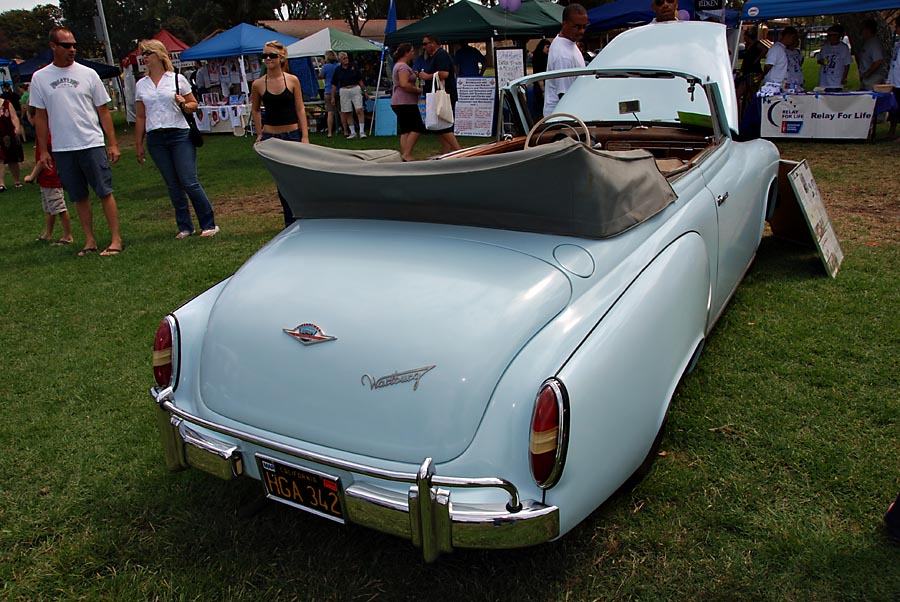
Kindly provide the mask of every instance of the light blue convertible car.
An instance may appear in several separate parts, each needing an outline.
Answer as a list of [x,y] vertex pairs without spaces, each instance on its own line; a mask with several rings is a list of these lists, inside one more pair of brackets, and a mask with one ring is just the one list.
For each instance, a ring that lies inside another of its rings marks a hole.
[[642,476],[655,456],[675,388],[697,360],[705,340],[753,259],[776,195],[778,152],[768,141],[736,142],[737,112],[723,26],[704,23],[655,24],[620,34],[586,69],[541,76],[575,78],[551,116],[533,115],[529,92],[537,76],[514,81],[502,91],[498,141],[427,161],[403,163],[395,151],[342,151],[269,139],[256,147],[300,220],[261,249],[235,274],[165,317],[155,335],[153,363],[157,385],[153,389],[167,466],[173,470],[195,467],[223,478],[257,478],[266,496],[334,521],[351,522],[410,539],[429,561],[458,547],[503,548],[533,545],[558,538],[577,525],[630,478]]

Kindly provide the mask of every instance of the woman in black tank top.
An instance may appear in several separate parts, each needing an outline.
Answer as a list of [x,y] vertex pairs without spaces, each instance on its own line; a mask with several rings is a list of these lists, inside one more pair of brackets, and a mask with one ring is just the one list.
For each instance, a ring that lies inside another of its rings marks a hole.
[[[264,44],[262,58],[266,68],[266,74],[254,81],[251,90],[251,114],[257,133],[256,143],[274,137],[297,142],[309,143],[308,127],[301,86],[297,77],[286,72],[287,66],[286,49],[283,44],[277,41],[272,41]],[[279,196],[284,214],[285,226],[291,225],[295,219],[288,203],[279,190]],[[264,125],[261,113],[261,106],[265,107],[266,113]]]

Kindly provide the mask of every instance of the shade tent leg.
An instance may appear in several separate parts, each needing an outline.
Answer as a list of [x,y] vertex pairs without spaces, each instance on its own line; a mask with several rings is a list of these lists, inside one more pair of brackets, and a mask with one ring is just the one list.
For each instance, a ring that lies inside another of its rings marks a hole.
[[374,124],[377,113],[377,103],[380,90],[380,85],[384,67],[386,46],[383,46],[382,49],[379,68],[378,78],[376,82],[376,88],[372,116],[369,129],[369,136],[373,136]]

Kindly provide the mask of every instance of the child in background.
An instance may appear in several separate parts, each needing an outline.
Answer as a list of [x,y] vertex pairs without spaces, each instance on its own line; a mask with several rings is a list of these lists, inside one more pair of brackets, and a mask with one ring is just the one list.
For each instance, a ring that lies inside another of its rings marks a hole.
[[[43,168],[36,145],[35,150],[35,166],[31,173],[24,178],[25,183],[32,183],[36,182],[40,185],[42,204],[45,214],[45,225],[44,230],[37,240],[42,241],[52,240],[56,217],[59,216],[63,231],[63,236],[51,244],[55,246],[70,245],[73,241],[70,218],[66,207],[64,193],[61,182],[54,167],[49,170]],[[48,150],[52,149],[49,135],[48,134]]]

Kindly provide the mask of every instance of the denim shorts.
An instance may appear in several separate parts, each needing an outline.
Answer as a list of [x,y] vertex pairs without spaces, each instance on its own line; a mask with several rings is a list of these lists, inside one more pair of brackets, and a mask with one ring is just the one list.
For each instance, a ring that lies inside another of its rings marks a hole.
[[113,193],[111,171],[108,161],[106,149],[102,146],[72,151],[53,151],[52,156],[57,168],[58,175],[71,202],[86,200],[89,195],[88,185],[92,188],[98,197],[104,197]]
[[282,140],[301,142],[302,138],[300,129],[299,129],[281,133],[269,133],[263,132],[261,140],[266,140],[272,138],[276,138]]

